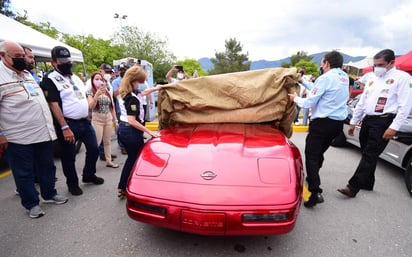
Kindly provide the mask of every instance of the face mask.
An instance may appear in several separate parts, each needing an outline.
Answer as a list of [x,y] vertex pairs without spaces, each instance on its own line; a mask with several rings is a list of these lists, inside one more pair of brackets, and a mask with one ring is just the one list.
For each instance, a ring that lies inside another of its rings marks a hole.
[[322,75],[324,73],[323,68],[324,67],[320,67],[319,74],[320,75]]
[[184,79],[184,74],[179,72],[178,74],[177,72],[177,79],[181,80]]
[[98,88],[104,85],[104,82],[100,80],[94,80],[94,85]]
[[72,63],[63,63],[65,64],[61,64],[57,65],[58,70],[64,75],[70,75],[74,74],[72,72]]
[[146,89],[146,85],[144,84],[139,84],[137,90],[138,94],[139,93],[145,90]]
[[125,74],[125,71],[121,71],[120,73],[120,77],[123,78]]
[[111,77],[111,74],[104,74],[104,76],[103,76],[106,81],[110,81]]
[[25,58],[15,58],[17,57],[13,58],[12,57],[13,63],[12,67],[19,71],[23,71],[26,67],[26,63]]
[[381,77],[385,75],[387,71],[385,67],[374,67],[374,73],[377,77]]

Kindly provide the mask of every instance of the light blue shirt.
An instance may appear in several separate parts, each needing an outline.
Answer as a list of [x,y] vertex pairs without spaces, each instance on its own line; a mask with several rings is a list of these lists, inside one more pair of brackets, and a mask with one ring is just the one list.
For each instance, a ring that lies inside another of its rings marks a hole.
[[41,82],[38,76],[37,76],[33,70],[29,70],[30,74],[31,74],[38,85],[40,85]]
[[318,78],[315,83],[305,82],[304,80],[303,84],[309,91],[307,98],[295,97],[294,102],[299,106],[305,108],[311,108],[312,112],[311,119],[322,118],[329,118],[335,120],[344,120],[347,116],[347,106],[346,104],[349,97],[349,79],[347,74],[339,68],[335,68],[330,70]]
[[113,91],[115,91],[119,89],[121,82],[122,78],[120,76],[118,77],[111,82],[113,83],[111,83]]

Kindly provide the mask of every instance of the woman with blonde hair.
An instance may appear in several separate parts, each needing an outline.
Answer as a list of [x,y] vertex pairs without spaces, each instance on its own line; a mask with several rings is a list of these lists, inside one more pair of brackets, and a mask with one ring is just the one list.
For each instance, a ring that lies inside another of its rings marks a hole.
[[144,145],[144,140],[143,133],[145,132],[154,137],[158,137],[159,134],[148,129],[143,125],[144,121],[144,112],[142,99],[137,96],[135,92],[136,92],[139,85],[145,82],[147,75],[143,68],[139,66],[133,66],[127,70],[121,82],[118,98],[121,112],[119,124],[118,135],[119,139],[127,150],[127,158],[122,170],[118,187],[118,198],[124,198],[126,194],[126,190],[127,182],[134,164]]

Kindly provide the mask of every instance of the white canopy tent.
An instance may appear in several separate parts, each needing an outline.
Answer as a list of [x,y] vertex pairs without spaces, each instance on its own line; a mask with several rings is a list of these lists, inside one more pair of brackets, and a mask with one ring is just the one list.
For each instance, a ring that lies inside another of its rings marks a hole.
[[73,62],[84,62],[83,55],[81,51],[77,49],[67,45],[40,32],[33,29],[21,23],[2,14],[0,14],[0,22],[1,26],[0,33],[0,41],[11,40],[17,42],[23,46],[28,47],[32,49],[37,61],[51,61],[51,49],[57,46],[63,46],[69,49]]
[[373,65],[373,57],[367,57],[359,61],[355,62],[350,61],[350,62],[343,65],[348,66],[349,66],[353,67],[357,69],[362,69]]

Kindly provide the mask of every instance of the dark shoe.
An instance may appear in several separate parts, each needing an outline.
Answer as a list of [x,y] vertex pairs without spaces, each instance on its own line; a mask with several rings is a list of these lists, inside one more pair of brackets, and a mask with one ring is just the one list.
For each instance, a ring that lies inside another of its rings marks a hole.
[[126,149],[122,148],[121,151],[122,156],[123,155],[127,155],[127,153]]
[[346,195],[348,197],[353,198],[355,197],[357,193],[356,193],[348,187],[344,187],[346,188],[337,189],[337,191],[344,195]]
[[97,175],[93,175],[93,176],[87,178],[83,177],[82,182],[85,183],[92,183],[96,185],[99,185],[104,183],[104,179],[96,176]]
[[304,206],[308,208],[314,207],[315,205],[319,203],[323,203],[324,201],[324,199],[321,193],[314,193],[313,195],[312,193],[308,201],[304,202]]
[[76,187],[69,187],[68,191],[73,195],[82,195],[83,193],[82,189],[78,186],[74,186]]
[[112,160],[118,157],[116,156],[118,155],[113,154],[111,156]]

